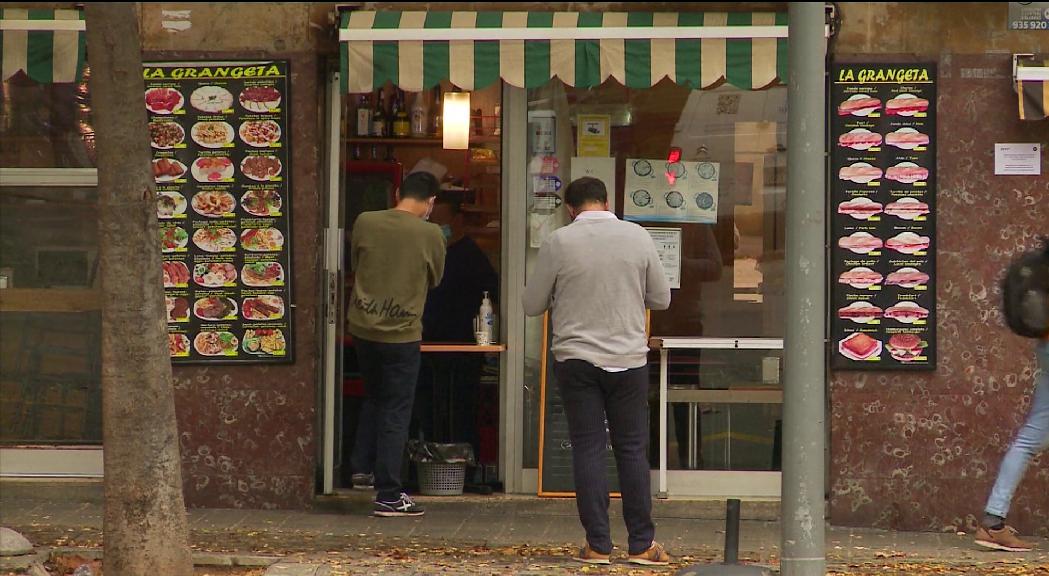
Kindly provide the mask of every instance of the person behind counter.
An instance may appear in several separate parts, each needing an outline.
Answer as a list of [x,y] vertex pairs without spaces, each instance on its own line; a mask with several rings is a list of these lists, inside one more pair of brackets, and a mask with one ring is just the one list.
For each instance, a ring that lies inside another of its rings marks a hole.
[[[485,291],[494,298],[498,293],[498,276],[484,252],[466,232],[461,199],[457,193],[442,193],[438,195],[430,221],[439,226],[447,242],[445,273],[441,283],[428,294],[423,320],[423,339],[428,342],[471,343],[474,339],[473,323]],[[480,354],[463,353],[459,354],[432,354],[423,360],[414,414],[417,427],[428,440],[471,443],[476,455],[479,451],[479,440],[476,420],[478,389],[484,357]],[[442,407],[440,418],[435,418],[434,407],[442,405],[446,397],[451,405]],[[438,425],[442,431],[450,429],[452,437],[445,437],[435,429]]]
[[354,339],[366,395],[357,431],[351,465],[355,473],[374,473],[376,493],[373,515],[386,517],[423,515],[424,510],[402,491],[401,468],[415,394],[421,357],[422,319],[427,291],[440,283],[444,272],[446,249],[439,227],[425,222],[433,210],[438,187],[437,179],[427,173],[413,173],[406,177],[396,195],[397,203],[394,209],[362,213],[355,222],[351,240],[351,258],[354,268],[354,284],[351,291],[348,315],[348,328]]

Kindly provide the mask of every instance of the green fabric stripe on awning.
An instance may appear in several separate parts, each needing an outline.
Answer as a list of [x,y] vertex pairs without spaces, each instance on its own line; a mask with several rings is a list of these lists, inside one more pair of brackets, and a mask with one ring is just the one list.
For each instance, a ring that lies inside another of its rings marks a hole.
[[[28,55],[26,72],[29,77],[40,83],[52,83],[54,67],[54,31],[29,31],[28,36],[27,51]],[[54,15],[53,11],[47,10],[29,10],[28,20],[48,20],[53,19]]]
[[[600,43],[595,40],[580,39],[575,41],[575,87],[580,88],[591,88],[601,84],[600,58]],[[577,27],[581,29],[590,28],[601,28],[604,15],[600,12],[585,12],[578,15]]]
[[[423,48],[423,89],[429,89],[450,76],[449,43],[445,41],[424,41]],[[425,29],[450,29],[452,22],[452,11],[433,11],[426,14]]]
[[450,65],[449,61],[450,55],[450,48],[448,42],[432,41],[425,41],[423,49],[424,65],[423,69],[424,73],[423,86],[426,89],[431,88],[450,76]]
[[[541,86],[551,79],[550,58],[551,45],[548,40],[525,41],[525,86]],[[529,12],[528,17],[527,28],[553,28],[553,12]]]
[[[395,41],[381,41],[373,43],[373,85],[375,89],[381,88],[388,81],[396,85],[399,81],[399,43]],[[373,29],[398,29],[402,13],[398,11],[381,11],[376,13]]]
[[[474,43],[474,75],[475,89],[486,87],[500,79],[500,43],[496,41],[479,41]],[[502,28],[503,12],[478,12],[476,16],[476,28],[483,29]]]
[[[728,39],[726,43],[726,81],[730,84],[739,88],[752,89],[752,44],[750,39]],[[728,26],[751,26],[751,13],[728,13]]]
[[[646,88],[651,86],[651,40],[628,40],[624,41],[625,57],[625,81],[627,86],[633,88]],[[651,27],[653,23],[653,13],[631,12],[628,16],[627,23],[628,27]]]
[[[698,39],[677,39],[675,42],[676,46],[675,55],[676,81],[679,85],[693,89],[701,88],[702,41]],[[678,15],[679,26],[703,26],[703,13],[682,13]]]

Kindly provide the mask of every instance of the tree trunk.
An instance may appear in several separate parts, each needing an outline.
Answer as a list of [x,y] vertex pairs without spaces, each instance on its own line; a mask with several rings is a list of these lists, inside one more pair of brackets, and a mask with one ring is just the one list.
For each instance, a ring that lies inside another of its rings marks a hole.
[[98,163],[100,258],[103,297],[102,314],[102,346],[103,428],[105,485],[104,510],[105,572],[125,576],[190,576],[192,568],[184,503],[164,300],[154,182],[146,121],[137,5],[133,3],[86,3],[87,42],[91,68],[90,87]]

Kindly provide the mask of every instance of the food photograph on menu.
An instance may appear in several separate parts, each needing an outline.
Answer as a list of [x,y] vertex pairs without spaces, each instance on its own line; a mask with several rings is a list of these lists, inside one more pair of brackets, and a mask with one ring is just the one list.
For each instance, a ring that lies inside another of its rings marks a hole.
[[830,252],[831,366],[838,370],[933,370],[936,366],[936,316],[935,295],[936,273],[936,66],[928,63],[892,64],[838,63],[833,66],[829,121],[831,129],[830,225],[832,242]]
[[160,62],[144,64],[145,95],[155,183],[169,338],[169,352],[174,363],[292,362],[292,299],[290,278],[290,175],[288,94],[288,63],[284,61],[255,62]]

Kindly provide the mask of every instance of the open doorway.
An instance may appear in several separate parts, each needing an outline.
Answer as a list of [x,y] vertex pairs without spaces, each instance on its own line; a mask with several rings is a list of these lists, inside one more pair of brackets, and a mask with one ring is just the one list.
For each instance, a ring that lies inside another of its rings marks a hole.
[[[420,170],[432,173],[442,185],[430,221],[441,227],[447,242],[446,268],[441,284],[429,293],[423,319],[423,354],[409,437],[430,442],[469,444],[477,464],[467,469],[466,492],[489,493],[498,490],[500,353],[503,348],[497,341],[486,347],[477,346],[473,324],[486,293],[495,310],[499,311],[502,270],[502,179],[500,122],[501,86],[496,84],[470,94],[469,144],[466,149],[446,149],[443,143],[442,95],[454,89],[448,82],[423,92],[407,93],[389,83],[371,94],[342,94],[332,91],[337,121],[337,164],[338,198],[331,199],[332,222],[338,221],[340,246],[337,266],[342,272],[329,279],[335,329],[334,388],[331,441],[331,490],[352,488],[351,455],[365,397],[353,339],[346,326],[346,302],[353,280],[350,243],[356,218],[364,212],[393,208],[397,186],[406,175]],[[417,488],[415,470],[407,461],[406,487]],[[498,313],[493,334],[498,336]]]

